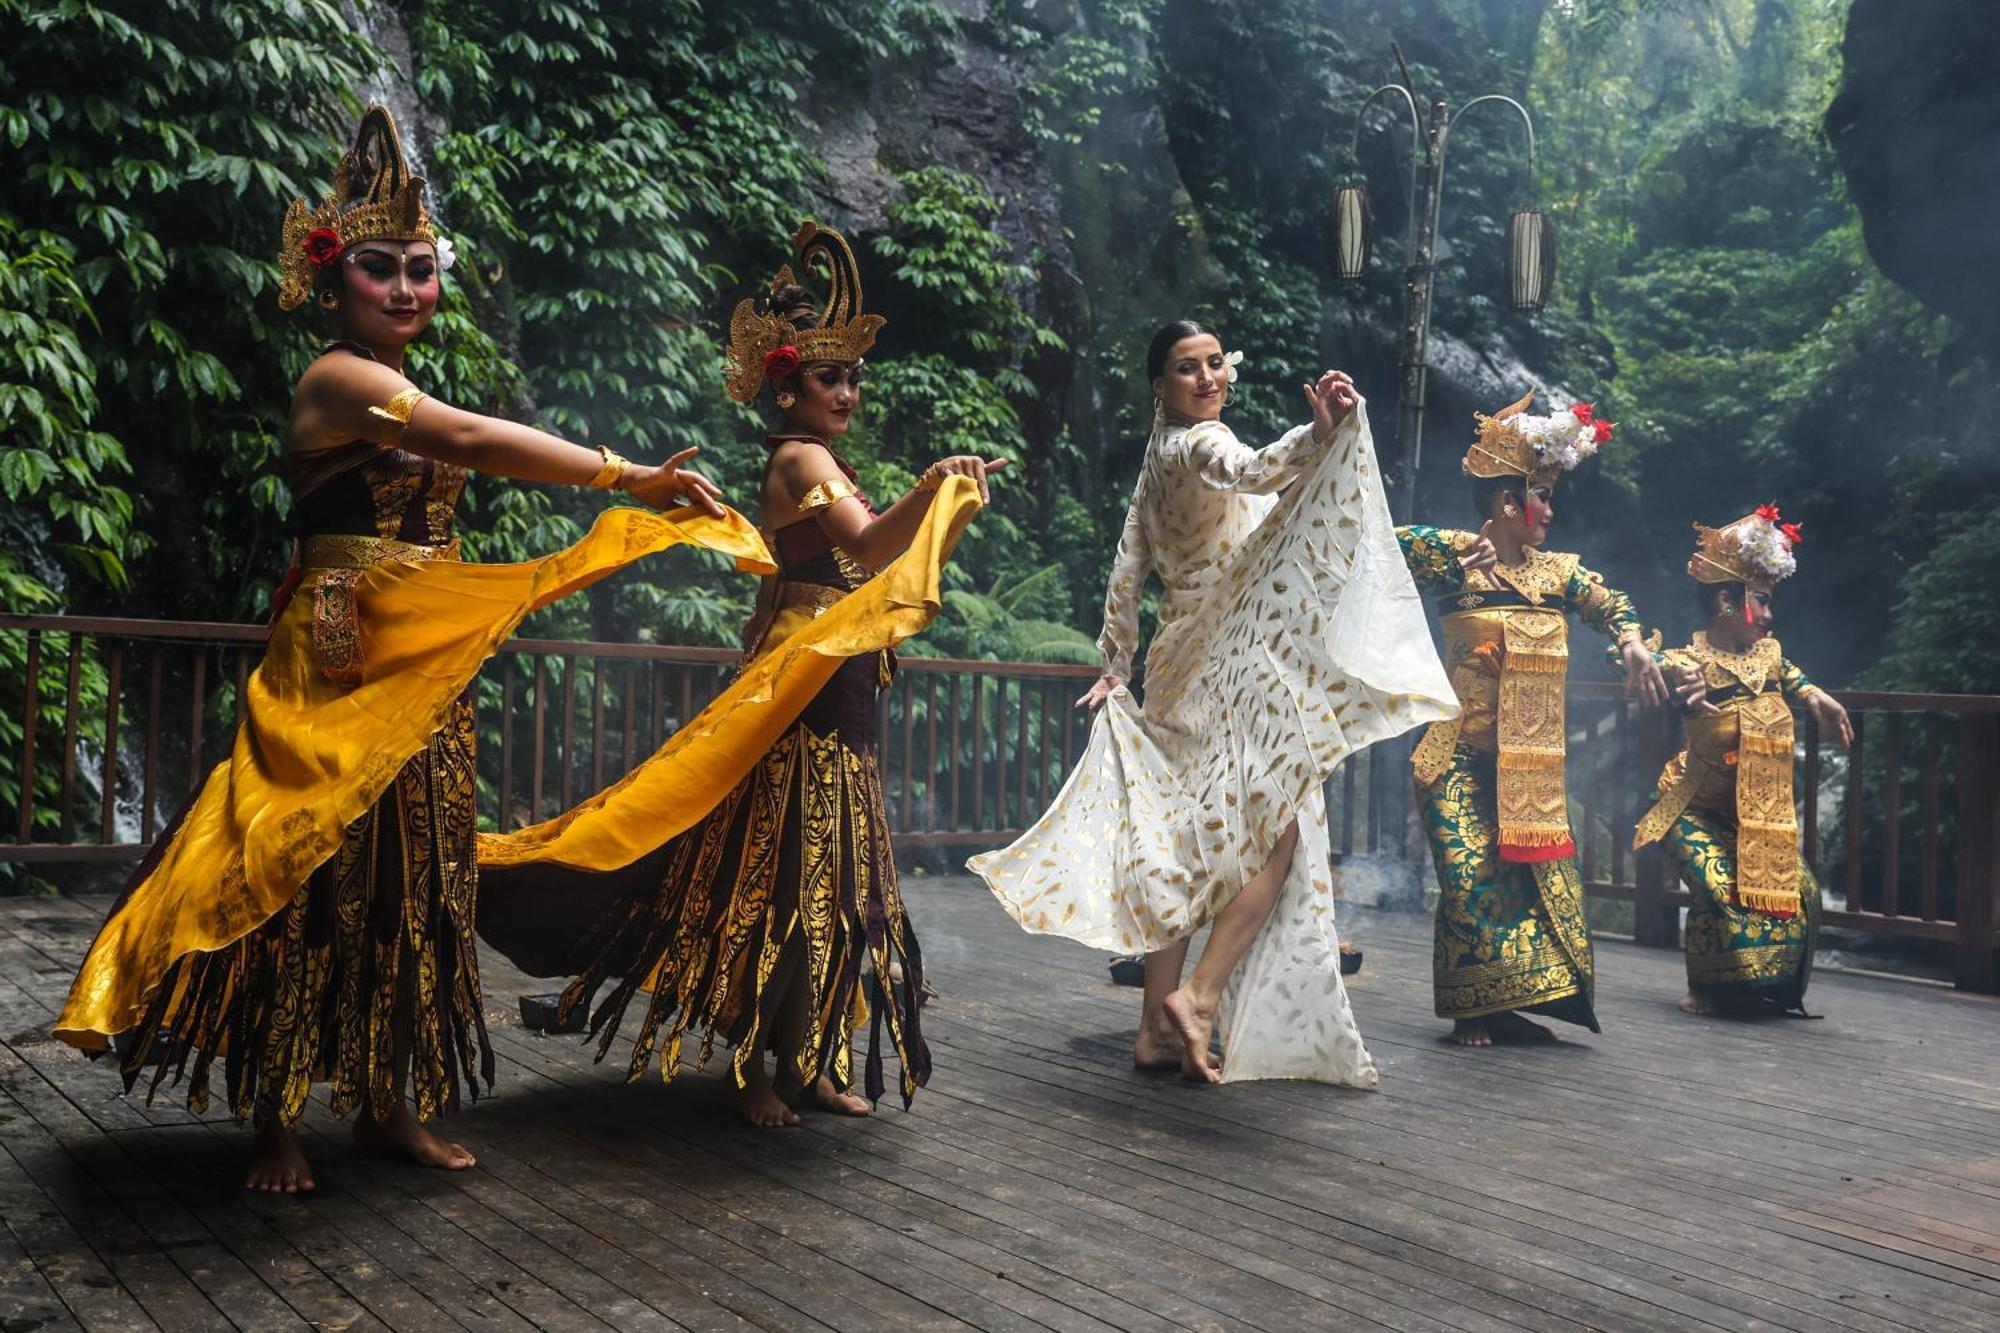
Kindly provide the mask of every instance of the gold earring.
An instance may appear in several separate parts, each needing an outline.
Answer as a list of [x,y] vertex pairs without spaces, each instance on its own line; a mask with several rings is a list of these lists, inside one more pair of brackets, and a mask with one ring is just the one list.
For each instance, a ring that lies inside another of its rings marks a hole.
[[1513,502],[1509,501],[1504,504],[1502,510],[1503,516],[1511,519],[1519,516],[1520,510]]
[[796,404],[797,396],[787,391],[779,391],[775,397],[776,404],[783,410],[788,410]]
[[318,295],[318,302],[322,309],[329,310],[339,309],[340,301],[340,294],[332,288],[322,288]]

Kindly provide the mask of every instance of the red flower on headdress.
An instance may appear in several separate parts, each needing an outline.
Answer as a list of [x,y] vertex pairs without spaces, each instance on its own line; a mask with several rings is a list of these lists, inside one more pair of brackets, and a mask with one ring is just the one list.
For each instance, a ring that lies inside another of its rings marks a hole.
[[1781,520],[1780,508],[1773,502],[1768,502],[1759,506],[1755,512],[1757,517],[1773,524],[1779,524]]
[[1782,523],[1778,526],[1788,542],[1795,547],[1802,541],[1802,525],[1791,523]]
[[1602,419],[1597,419],[1589,423],[1593,426],[1595,442],[1600,445],[1612,441],[1615,423]]
[[772,380],[782,379],[795,373],[801,365],[801,357],[795,346],[783,345],[768,352],[763,360],[766,377]]
[[1586,402],[1573,403],[1570,409],[1580,424],[1587,425],[1593,424],[1594,416],[1594,405]]
[[301,245],[309,262],[316,268],[324,269],[336,262],[344,251],[344,247],[336,230],[329,227],[321,227],[311,230]]

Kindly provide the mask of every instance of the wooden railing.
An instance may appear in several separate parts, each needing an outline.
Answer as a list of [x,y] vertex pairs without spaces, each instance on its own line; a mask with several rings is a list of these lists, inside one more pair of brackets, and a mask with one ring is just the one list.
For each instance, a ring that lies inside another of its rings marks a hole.
[[[138,857],[209,768],[227,752],[245,682],[264,648],[262,626],[0,614],[0,729],[15,762],[0,761],[0,781],[14,779],[0,862],[123,861]],[[2000,696],[1843,693],[1858,733],[1851,752],[1827,746],[1805,718],[1798,780],[1805,854],[1845,905],[1826,914],[1829,924],[1873,934],[1951,943],[1960,986],[1995,991],[2000,887]],[[1089,667],[903,657],[896,684],[879,699],[878,746],[892,825],[901,846],[961,849],[1005,844],[1044,810],[1083,747],[1088,723],[1071,705],[1096,673]],[[730,677],[737,655],[722,649],[516,639],[484,669],[477,686],[481,823],[506,828],[551,816],[624,773],[706,704]],[[1639,943],[1672,947],[1687,896],[1658,850],[1631,851],[1631,831],[1677,736],[1670,716],[1635,708],[1615,685],[1579,682],[1570,686],[1570,789],[1581,873],[1593,898],[1630,902]],[[1338,858],[1426,858],[1413,826],[1405,742],[1390,742],[1358,755],[1335,775],[1328,790],[1331,845]]]

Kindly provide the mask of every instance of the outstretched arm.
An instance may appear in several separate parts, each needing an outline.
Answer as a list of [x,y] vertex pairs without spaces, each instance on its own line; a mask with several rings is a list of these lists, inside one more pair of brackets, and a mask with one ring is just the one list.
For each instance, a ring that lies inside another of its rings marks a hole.
[[1337,428],[1363,402],[1348,376],[1329,369],[1316,384],[1301,385],[1313,417],[1310,423],[1288,431],[1278,442],[1259,450],[1243,444],[1219,421],[1197,423],[1186,435],[1187,463],[1201,483],[1213,489],[1255,494],[1274,494],[1291,484],[1323,451]]
[[1844,707],[1830,694],[1813,683],[1800,668],[1788,658],[1781,661],[1779,677],[1780,687],[1787,701],[1810,711],[1823,734],[1836,738],[1843,748],[1850,746],[1853,739],[1852,721]]
[[769,496],[781,511],[772,524],[779,527],[797,517],[814,516],[831,542],[868,570],[881,569],[904,551],[916,533],[944,476],[956,473],[974,478],[984,502],[987,495],[986,477],[1005,468],[1007,459],[983,460],[968,456],[948,458],[932,465],[914,487],[879,515],[872,515],[830,453],[814,444],[797,442],[780,445],[773,459],[772,474],[777,491]]
[[1097,643],[1105,664],[1101,677],[1077,703],[1092,710],[1115,688],[1130,680],[1139,634],[1139,607],[1145,584],[1154,564],[1150,539],[1141,515],[1144,481],[1140,494],[1136,494],[1128,511],[1107,585],[1102,630]]
[[401,373],[363,357],[323,356],[303,376],[295,396],[288,433],[295,451],[307,454],[359,440],[400,447],[417,454],[501,477],[554,484],[615,486],[655,509],[690,503],[720,517],[719,490],[703,476],[677,467],[697,451],[686,449],[659,466],[633,463],[621,471],[598,449],[582,447],[530,426],[459,409],[422,394]]
[[1671,695],[1628,594],[1606,586],[1600,576],[1578,563],[1564,592],[1569,605],[1583,621],[1611,638],[1614,652],[1625,673],[1627,697],[1636,697],[1649,706],[1663,706]]

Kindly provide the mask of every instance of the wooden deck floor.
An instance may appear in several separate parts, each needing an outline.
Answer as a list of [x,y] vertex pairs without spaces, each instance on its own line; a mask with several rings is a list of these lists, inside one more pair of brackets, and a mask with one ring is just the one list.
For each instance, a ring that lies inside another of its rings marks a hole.
[[1377,1094],[1272,1082],[1203,1089],[1127,1067],[1136,993],[1108,986],[1098,954],[1018,933],[980,889],[963,879],[909,884],[940,998],[928,1014],[938,1073],[913,1109],[765,1134],[735,1124],[715,1074],[628,1086],[573,1040],[527,1034],[511,1016],[525,979],[491,968],[488,1009],[501,1062],[500,1088],[455,1127],[483,1159],[478,1170],[447,1176],[365,1158],[317,1107],[308,1134],[323,1188],[311,1201],[251,1198],[232,1188],[247,1138],[231,1126],[121,1097],[116,1076],[48,1039],[47,1027],[102,904],[15,899],[0,905],[0,1328],[693,1329],[1582,1329],[1989,1330],[2000,1326],[2000,1004],[1912,984],[1824,975],[1810,997],[1824,1021],[1702,1022],[1677,1015],[1678,957],[1606,942],[1599,953],[1604,1033],[1544,1050],[1456,1051],[1429,1012],[1427,922],[1357,913],[1368,960],[1354,998],[1385,1083]]

